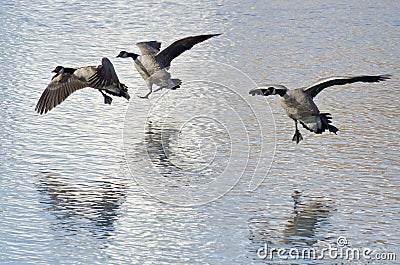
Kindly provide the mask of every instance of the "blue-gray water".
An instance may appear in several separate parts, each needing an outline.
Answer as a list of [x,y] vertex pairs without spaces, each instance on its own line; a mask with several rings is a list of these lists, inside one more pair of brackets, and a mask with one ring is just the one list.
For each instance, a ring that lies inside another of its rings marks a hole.
[[[200,1],[1,1],[0,107],[0,264],[228,264],[307,263],[330,264],[351,262],[344,259],[325,258],[319,261],[258,258],[257,251],[267,243],[272,247],[286,249],[312,247],[319,249],[336,244],[339,236],[345,237],[352,248],[368,248],[380,253],[394,252],[399,262],[400,228],[399,102],[400,4],[396,1]],[[375,84],[356,84],[325,89],[316,99],[322,111],[332,113],[334,125],[340,129],[338,134],[313,135],[301,128],[305,140],[298,146],[291,142],[295,124],[283,114],[276,98],[249,97],[246,92],[255,84],[282,83],[291,88],[310,84],[320,78],[333,75],[393,74],[392,80]],[[115,97],[112,106],[103,104],[103,98],[97,91],[87,88],[75,93],[49,113],[41,116],[34,112],[35,104],[52,76],[51,70],[57,65],[74,66],[97,65],[103,56],[111,59],[122,82],[130,87],[131,101]],[[135,42],[156,39],[167,45],[178,38],[202,33],[225,33],[194,47],[172,62],[172,75],[184,81],[179,90],[154,93],[148,101],[138,99],[135,94],[146,94],[145,85],[129,60],[115,58],[121,49],[138,52]],[[377,264],[395,264],[393,261],[373,261]],[[258,174],[253,176],[258,161]]]

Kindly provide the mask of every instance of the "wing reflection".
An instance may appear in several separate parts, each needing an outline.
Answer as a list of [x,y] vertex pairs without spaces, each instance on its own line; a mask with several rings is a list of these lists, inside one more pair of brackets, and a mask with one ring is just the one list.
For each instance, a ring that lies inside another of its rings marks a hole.
[[55,216],[55,220],[51,227],[57,231],[61,231],[63,237],[67,234],[89,235],[98,238],[107,238],[114,230],[114,222],[119,218],[119,208],[124,201],[127,188],[128,180],[113,178],[112,182],[104,180],[96,180],[92,181],[73,179],[66,177],[54,172],[41,172],[37,177],[38,181],[36,185],[39,192],[43,195],[39,202],[47,206],[47,210]]

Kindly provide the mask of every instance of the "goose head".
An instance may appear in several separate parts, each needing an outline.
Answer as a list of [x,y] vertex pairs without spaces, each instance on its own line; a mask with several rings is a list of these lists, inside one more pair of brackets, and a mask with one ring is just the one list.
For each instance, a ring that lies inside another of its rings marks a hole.
[[120,58],[126,58],[130,57],[134,59],[135,60],[139,55],[137,54],[124,51],[122,51],[115,57]]
[[62,66],[57,66],[52,72],[61,74],[62,73],[64,72],[64,67]]
[[128,52],[124,51],[122,51],[115,57],[119,58],[117,57],[123,58],[127,58],[128,56]]

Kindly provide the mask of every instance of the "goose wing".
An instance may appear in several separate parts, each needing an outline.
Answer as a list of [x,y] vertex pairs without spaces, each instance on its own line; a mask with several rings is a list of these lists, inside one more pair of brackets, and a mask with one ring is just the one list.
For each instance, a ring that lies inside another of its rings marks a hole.
[[363,75],[359,76],[337,76],[325,78],[319,80],[315,83],[305,88],[302,90],[313,98],[325,88],[332,86],[339,85],[343,85],[358,82],[376,82],[383,81],[389,79],[390,79],[391,75],[382,75],[374,76]]
[[98,66],[96,72],[95,70],[94,74],[90,76],[88,80],[90,84],[91,87],[100,89],[114,84],[120,84],[119,80],[112,63],[111,62],[108,58],[102,58],[102,64]]
[[42,94],[36,106],[35,110],[40,114],[44,114],[46,113],[62,102],[70,95],[77,90],[81,89],[88,86],[87,82],[82,82],[73,75],[69,73],[64,73],[53,78]]
[[174,42],[162,51],[157,55],[157,61],[161,63],[162,68],[164,68],[169,67],[172,60],[184,52],[190,49],[195,45],[208,39],[215,36],[222,35],[220,34],[207,34],[209,35],[205,35],[191,36],[178,40]]
[[255,95],[260,95],[264,96],[268,95],[268,88],[266,87],[258,87],[260,88],[253,89],[249,91],[249,95],[250,93],[253,97]]
[[249,94],[253,96],[256,95],[268,96],[271,95],[271,89],[282,89],[287,90],[287,88],[285,86],[277,84],[269,84],[267,85],[253,89],[252,88],[249,92]]
[[153,55],[157,54],[160,50],[161,46],[161,43],[157,41],[149,41],[145,42],[140,42],[136,44],[139,48],[143,56],[144,55]]

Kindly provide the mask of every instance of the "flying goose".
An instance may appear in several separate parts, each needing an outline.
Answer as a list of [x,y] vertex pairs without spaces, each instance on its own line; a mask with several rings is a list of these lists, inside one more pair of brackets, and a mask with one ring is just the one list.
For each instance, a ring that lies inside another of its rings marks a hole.
[[141,55],[124,51],[121,51],[117,57],[126,58],[131,57],[134,61],[135,67],[145,81],[149,91],[145,96],[138,96],[141,98],[147,98],[153,92],[152,87],[154,84],[160,87],[154,92],[164,88],[173,89],[179,88],[181,83],[181,79],[172,79],[171,75],[168,71],[172,60],[184,52],[192,48],[193,46],[210,38],[222,34],[211,34],[207,35],[191,36],[176,41],[160,52],[161,43],[157,41],[140,42],[136,44],[139,48],[141,52]]
[[98,66],[89,66],[77,68],[69,68],[61,66],[57,66],[52,72],[56,73],[47,87],[41,96],[36,106],[35,110],[40,114],[44,114],[51,110],[62,102],[70,95],[77,90],[87,87],[91,87],[99,90],[104,97],[104,104],[111,104],[112,98],[104,93],[105,92],[114,96],[125,97],[128,101],[130,97],[127,91],[127,88],[124,84],[120,83],[114,68],[112,64],[108,58],[102,58],[102,64]]
[[387,75],[369,76],[363,75],[361,76],[335,76],[321,79],[315,83],[307,87],[294,89],[289,89],[282,85],[268,85],[250,90],[249,94],[266,96],[273,95],[279,95],[281,106],[289,117],[295,121],[295,133],[292,140],[298,144],[303,138],[298,128],[297,123],[299,122],[308,130],[317,134],[320,134],[327,130],[336,134],[338,130],[335,126],[331,125],[331,117],[329,113],[321,113],[312,99],[325,88],[337,85],[343,85],[358,82],[377,82],[389,79],[391,75]]

